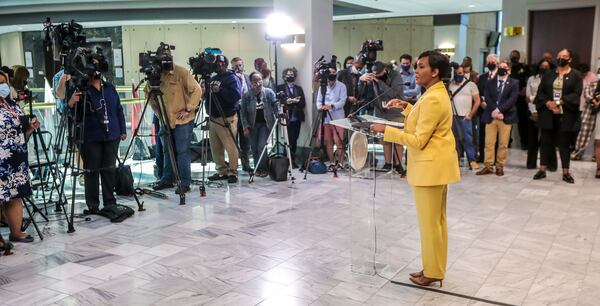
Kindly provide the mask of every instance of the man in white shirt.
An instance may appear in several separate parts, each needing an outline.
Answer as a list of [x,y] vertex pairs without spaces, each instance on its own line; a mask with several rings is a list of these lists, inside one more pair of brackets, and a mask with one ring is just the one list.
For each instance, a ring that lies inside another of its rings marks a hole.
[[465,152],[471,169],[478,169],[479,165],[476,161],[475,149],[473,143],[473,125],[471,121],[478,109],[480,104],[480,100],[479,91],[476,85],[465,78],[464,71],[464,67],[460,66],[454,70],[454,79],[449,85],[449,89],[452,95],[453,110],[454,114],[453,127],[453,132],[455,136],[458,154],[461,156],[463,151]]
[[[322,112],[321,115],[325,117],[324,122],[324,138],[328,157],[331,164],[330,167],[335,165],[333,145],[335,142],[338,158],[338,162],[337,166],[343,168],[344,162],[344,150],[343,143],[345,132],[343,128],[330,124],[331,121],[345,118],[344,107],[347,97],[347,90],[345,85],[341,82],[337,81],[336,67],[331,67],[329,70],[325,98],[324,100],[320,87],[317,94],[316,107]],[[319,140],[322,135],[320,135],[322,129],[319,129]]]

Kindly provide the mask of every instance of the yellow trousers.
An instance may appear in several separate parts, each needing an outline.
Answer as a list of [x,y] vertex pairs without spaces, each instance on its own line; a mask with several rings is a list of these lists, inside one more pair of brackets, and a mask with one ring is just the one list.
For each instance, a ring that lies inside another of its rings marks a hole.
[[448,242],[447,233],[446,210],[447,184],[437,186],[412,186],[413,195],[415,199],[419,224],[421,242],[422,260],[423,269],[425,277],[443,279],[445,275],[447,260],[447,254]]

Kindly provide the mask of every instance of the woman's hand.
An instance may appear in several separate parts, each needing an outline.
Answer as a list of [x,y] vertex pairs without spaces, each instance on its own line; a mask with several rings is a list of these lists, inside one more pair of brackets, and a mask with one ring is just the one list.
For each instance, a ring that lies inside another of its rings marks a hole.
[[38,117],[32,117],[30,120],[30,129],[31,131],[36,130],[40,128],[40,123],[37,118]]
[[121,134],[120,137],[121,142],[122,141],[126,140],[127,136],[127,134]]
[[389,101],[388,102],[385,107],[386,108],[398,108],[405,109],[409,103],[405,101],[398,99],[393,99]]
[[370,129],[373,133],[383,133],[385,131],[386,125],[382,124],[374,123],[375,124],[371,124]]
[[249,137],[250,133],[250,128],[244,128],[243,132],[245,137]]

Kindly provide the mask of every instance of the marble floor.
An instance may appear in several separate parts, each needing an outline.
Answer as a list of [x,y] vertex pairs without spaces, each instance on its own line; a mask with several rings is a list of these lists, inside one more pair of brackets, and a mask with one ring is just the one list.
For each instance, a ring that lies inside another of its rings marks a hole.
[[[143,196],[146,210],[119,224],[113,224],[100,217],[92,217],[92,221],[77,220],[75,233],[67,234],[63,221],[40,223],[47,239],[30,244],[17,244],[14,255],[0,257],[0,305],[362,305],[468,305],[484,303],[458,297],[393,284],[380,276],[372,276],[350,272],[355,246],[361,244],[354,235],[370,204],[356,202],[356,194],[368,195],[371,191],[368,180],[350,186],[346,173],[335,179],[328,175],[310,175],[306,181],[296,172],[295,184],[258,178],[253,185],[242,179],[237,185],[207,188],[208,196],[200,198],[197,187],[188,196],[186,206],[180,206],[172,190],[167,201]],[[572,185],[561,182],[559,173],[550,173],[545,181],[532,181],[534,171],[523,168],[525,156],[522,151],[512,150],[504,177],[476,177],[472,171],[464,169],[462,182],[450,186],[448,198],[449,253],[447,274],[443,290],[515,305],[598,305],[600,296],[600,180],[593,179],[595,164],[590,162],[573,162],[572,167],[576,183]],[[395,176],[377,192],[391,192],[385,200],[377,201],[373,213],[378,230],[378,247],[375,262],[395,268],[380,272],[383,277],[403,282],[408,281],[406,273],[420,270],[419,239],[414,202],[406,181]],[[122,198],[120,202],[134,206],[131,200]]]

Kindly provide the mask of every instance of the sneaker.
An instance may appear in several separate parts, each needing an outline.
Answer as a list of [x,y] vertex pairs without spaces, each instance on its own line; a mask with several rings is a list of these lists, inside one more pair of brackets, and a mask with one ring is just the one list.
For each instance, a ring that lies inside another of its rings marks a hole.
[[230,184],[234,184],[238,182],[238,180],[237,176],[233,175],[229,175],[227,178],[228,183]]
[[158,183],[152,187],[153,189],[153,190],[157,191],[174,187],[175,186],[171,183],[160,182]]
[[188,192],[191,190],[190,186],[179,186],[181,187],[177,187],[176,191],[175,189],[175,194],[179,194],[178,195],[187,193]]
[[228,179],[228,176],[226,175],[221,175],[217,173],[214,174],[208,177],[208,181],[226,180]]
[[471,161],[470,164],[470,166],[472,170],[477,169],[479,169],[480,165],[475,161]]

